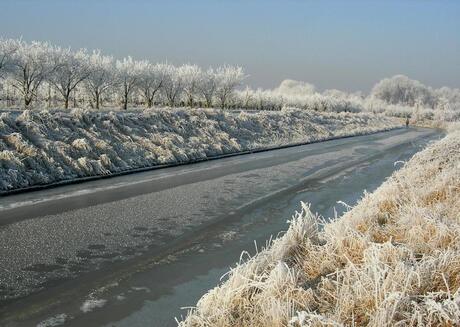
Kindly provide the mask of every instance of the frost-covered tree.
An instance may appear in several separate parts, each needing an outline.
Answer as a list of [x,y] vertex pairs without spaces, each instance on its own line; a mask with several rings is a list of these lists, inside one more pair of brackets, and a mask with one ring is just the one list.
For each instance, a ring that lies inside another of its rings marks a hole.
[[287,79],[282,81],[279,87],[273,90],[276,93],[286,96],[303,96],[310,95],[315,93],[315,86],[311,84],[306,82]]
[[118,87],[120,88],[123,106],[123,109],[127,110],[129,100],[133,92],[138,85],[141,73],[141,66],[139,61],[134,61],[131,57],[127,57],[122,60],[117,60],[116,65],[116,79]]
[[402,75],[397,75],[390,78],[383,79],[374,86],[371,93],[372,96],[382,100],[390,104],[399,104],[411,106],[414,106],[418,103],[428,107],[433,107],[435,103],[435,96],[432,89],[415,80],[410,79],[406,76]]
[[92,53],[88,58],[89,68],[89,73],[84,82],[85,89],[90,99],[91,106],[97,109],[100,108],[103,97],[110,88],[114,85],[115,73],[114,59],[110,56],[102,55],[100,51],[98,50]]
[[167,65],[165,71],[166,72],[164,82],[163,88],[163,92],[164,96],[167,101],[168,105],[172,107],[176,105],[182,94],[183,90],[183,83],[181,74],[179,69],[172,65]]
[[434,91],[436,95],[437,100],[436,107],[445,110],[449,110],[460,111],[460,89],[454,89],[447,87],[442,87]]
[[179,73],[181,77],[183,85],[183,91],[186,98],[186,102],[188,106],[193,107],[196,100],[199,95],[198,87],[202,73],[201,68],[196,65],[187,64],[179,67]]
[[148,108],[152,107],[154,103],[155,97],[163,86],[164,84],[167,72],[167,65],[163,64],[153,64],[147,61],[143,61],[139,63],[140,67],[140,74],[138,84],[139,88]]
[[241,106],[241,107],[247,109],[251,108],[255,98],[254,93],[254,91],[248,86],[246,86],[245,90],[241,92],[238,92],[238,96],[236,97],[240,100]]
[[122,107],[126,110],[130,101],[152,107],[156,101],[164,105],[174,106],[186,104],[192,107],[203,102],[206,107],[234,107],[263,110],[280,110],[284,108],[296,108],[319,111],[350,112],[367,111],[401,117],[409,115],[419,116],[425,119],[436,116],[443,120],[456,120],[460,115],[460,90],[447,87],[433,89],[403,75],[399,75],[385,79],[376,84],[369,96],[344,92],[336,90],[316,91],[314,85],[304,82],[285,79],[277,88],[271,90],[255,89],[237,90],[244,77],[243,68],[225,65],[214,69],[203,70],[198,66],[189,64],[178,67],[168,64],[156,64],[146,61],[138,62],[129,57],[125,59],[116,61],[111,57],[102,55],[99,50],[87,55],[85,50],[74,51],[53,47],[47,43],[35,42],[28,43],[21,40],[0,39],[0,95],[2,103],[8,107],[16,106],[22,101],[27,108],[33,100],[51,107],[63,100],[66,109],[72,97],[74,106],[78,103],[87,104],[93,108],[100,108],[103,100],[112,105],[116,103],[115,99],[121,99]]
[[12,85],[17,89],[21,96],[25,107],[28,107],[36,96],[38,91],[38,89],[45,79],[53,72],[56,67],[52,59],[51,61],[52,55],[51,46],[47,43],[39,42],[35,42],[28,43],[20,41],[17,49],[11,57],[11,69],[8,73],[12,80]]
[[216,74],[213,68],[211,67],[206,70],[207,71],[202,72],[199,80],[197,86],[198,91],[205,101],[207,107],[209,108],[213,106],[213,100],[216,92],[217,86],[217,81]]
[[21,43],[17,40],[11,39],[6,39],[0,38],[0,78],[2,78],[8,70],[9,69],[11,69],[12,60],[13,58],[12,57],[18,49]]
[[69,48],[55,48],[53,51],[55,63],[55,68],[48,78],[49,81],[63,98],[65,110],[69,108],[69,99],[71,94],[81,82],[88,78],[90,72],[89,57],[86,50],[82,49],[74,52]]
[[237,67],[225,65],[217,68],[216,73],[217,88],[216,89],[216,95],[219,101],[220,108],[225,108],[234,91],[236,87],[240,85],[245,77],[242,67]]

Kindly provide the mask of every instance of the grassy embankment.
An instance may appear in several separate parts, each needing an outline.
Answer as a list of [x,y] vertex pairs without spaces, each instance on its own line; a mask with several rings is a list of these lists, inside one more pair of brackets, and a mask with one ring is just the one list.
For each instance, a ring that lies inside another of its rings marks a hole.
[[231,154],[299,143],[306,143],[339,137],[366,134],[391,129],[402,125],[397,119],[371,114],[329,113],[294,110],[279,112],[261,112],[253,113],[198,109],[156,109],[137,112],[104,112],[76,110],[71,112],[47,111],[3,112],[0,116],[0,193],[8,191],[97,176],[102,176],[163,165],[194,162]]
[[301,212],[295,214],[286,233],[253,258],[236,266],[230,273],[227,281],[205,294],[180,326],[185,327],[301,326],[460,326],[460,131],[454,132],[417,154],[372,194],[366,194],[356,206],[341,217],[331,221],[322,219],[313,214],[307,205],[303,205]]

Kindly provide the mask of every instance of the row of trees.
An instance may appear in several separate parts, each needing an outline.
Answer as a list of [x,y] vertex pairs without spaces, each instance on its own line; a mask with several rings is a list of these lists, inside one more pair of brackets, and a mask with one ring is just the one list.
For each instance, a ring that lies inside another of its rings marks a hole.
[[370,112],[405,118],[410,116],[414,119],[432,119],[442,121],[460,121],[460,90],[446,87],[435,89],[425,86],[421,83],[400,75],[378,82],[370,94],[366,95],[360,92],[350,93],[332,89],[317,93],[313,85],[303,82],[288,80],[283,81],[280,86],[272,90],[254,89],[237,90],[233,106],[243,109],[270,110],[280,111],[284,108],[296,108],[317,111],[342,112]]
[[69,48],[62,48],[42,42],[34,42],[28,43],[21,40],[7,39],[0,39],[0,80],[2,80],[6,100],[20,97],[24,106],[29,107],[34,100],[56,101],[56,97],[62,101],[65,108],[68,108],[72,95],[75,103],[77,98],[86,100],[92,108],[100,109],[104,100],[109,105],[121,104],[126,110],[131,100],[151,108],[156,103],[163,105],[176,106],[181,104],[193,107],[197,105],[210,107],[214,106],[227,107],[236,87],[240,85],[245,76],[242,68],[227,65],[204,70],[196,65],[187,64],[178,67],[167,63],[152,63],[146,60],[138,61],[130,57],[119,60],[98,51],[89,52],[84,49],[73,51]]
[[433,111],[452,112],[456,115],[460,110],[460,90],[446,87],[435,89],[402,75],[398,75],[382,80],[375,85],[370,94],[366,96],[361,93],[349,93],[336,90],[317,91],[314,86],[308,83],[290,80],[283,81],[280,86],[272,90],[252,89],[238,89],[245,76],[242,67],[224,66],[205,70],[195,65],[174,66],[166,63],[152,63],[146,60],[138,61],[130,57],[117,60],[98,51],[89,52],[85,50],[72,51],[41,42],[28,43],[21,40],[7,39],[0,39],[0,99],[9,107],[19,106],[19,102],[28,108],[34,100],[39,107],[46,103],[48,107],[68,107],[73,99],[73,107],[90,107],[98,109],[103,105],[112,107],[117,106],[127,109],[129,105],[151,107],[156,104],[166,106],[214,107],[265,110],[280,110],[284,107],[292,107],[323,111],[345,111],[354,112],[363,111],[386,112],[392,115],[406,116],[416,108]]

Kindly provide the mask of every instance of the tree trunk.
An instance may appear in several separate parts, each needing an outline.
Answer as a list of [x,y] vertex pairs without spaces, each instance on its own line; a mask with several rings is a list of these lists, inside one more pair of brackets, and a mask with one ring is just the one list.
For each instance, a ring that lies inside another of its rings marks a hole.
[[48,85],[48,102],[47,100],[48,104],[48,108],[51,108],[51,87],[52,86]]
[[127,84],[126,83],[125,81],[124,87],[124,91],[123,108],[125,110],[127,110],[128,106],[129,89]]
[[64,96],[65,104],[64,106],[66,110],[67,108],[68,110],[69,102],[70,92],[68,91],[67,90]]
[[24,93],[23,91],[24,97],[24,105],[26,109],[30,104],[32,100],[32,96],[30,94],[29,88],[25,86],[24,87]]
[[26,108],[29,106],[32,101],[32,98],[26,95],[24,98],[24,103]]

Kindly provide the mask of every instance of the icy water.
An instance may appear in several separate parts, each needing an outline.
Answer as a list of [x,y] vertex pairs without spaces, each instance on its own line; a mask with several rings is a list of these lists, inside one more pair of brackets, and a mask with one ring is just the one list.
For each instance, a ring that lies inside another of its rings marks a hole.
[[439,132],[423,129],[409,129],[327,142],[145,173],[0,199],[0,218],[2,246],[0,257],[0,274],[4,307],[0,311],[0,324],[15,326],[53,325],[82,326],[176,326],[174,318],[187,313],[180,308],[193,306],[202,294],[219,283],[221,276],[238,260],[243,249],[253,253],[265,244],[266,240],[287,228],[287,221],[302,201],[312,203],[312,210],[331,218],[335,210],[340,214],[345,208],[336,202],[340,200],[352,205],[359,199],[364,189],[372,192],[395,168],[395,162],[406,160],[429,141],[440,137]]

